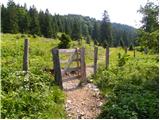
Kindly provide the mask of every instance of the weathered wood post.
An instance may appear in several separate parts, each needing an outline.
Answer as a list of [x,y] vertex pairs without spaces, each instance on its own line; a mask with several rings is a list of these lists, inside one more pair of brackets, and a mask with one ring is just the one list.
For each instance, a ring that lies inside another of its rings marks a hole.
[[127,47],[125,47],[125,54],[127,54]]
[[29,68],[28,63],[28,57],[29,47],[29,43],[28,39],[25,39],[24,42],[24,49],[23,62],[23,71],[28,71],[28,66]]
[[107,46],[106,49],[106,68],[110,67],[109,66],[109,46]]
[[61,70],[59,56],[59,50],[57,48],[53,48],[52,51],[53,58],[54,68],[55,81],[57,85],[59,85],[62,90],[63,88],[62,81]]
[[85,57],[85,48],[83,46],[80,50],[80,56],[81,70],[81,74],[82,80],[86,82],[86,70]]
[[98,47],[94,47],[94,74],[96,74],[97,69],[97,65],[98,53]]
[[[77,67],[81,66],[79,64],[80,61],[78,60],[79,58],[79,51],[78,50],[80,49],[76,48],[76,56],[77,62],[76,60],[77,64]],[[80,74],[78,70],[78,72],[78,77]]]
[[136,55],[136,51],[134,47],[134,58]]

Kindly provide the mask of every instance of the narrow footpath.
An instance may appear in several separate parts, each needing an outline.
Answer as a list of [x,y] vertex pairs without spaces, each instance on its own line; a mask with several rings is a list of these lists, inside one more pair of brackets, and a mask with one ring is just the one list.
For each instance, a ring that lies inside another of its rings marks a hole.
[[[76,79],[75,80],[67,81],[68,82],[63,82],[63,85],[67,99],[65,103],[65,108],[67,113],[67,117],[71,119],[93,119],[97,117],[100,113],[101,111],[100,107],[103,105],[104,101],[103,97],[100,95],[100,91],[99,90],[95,85],[91,83],[83,84],[80,86],[79,87],[80,80]],[[87,67],[86,69],[87,77],[89,77],[93,72],[93,68]]]

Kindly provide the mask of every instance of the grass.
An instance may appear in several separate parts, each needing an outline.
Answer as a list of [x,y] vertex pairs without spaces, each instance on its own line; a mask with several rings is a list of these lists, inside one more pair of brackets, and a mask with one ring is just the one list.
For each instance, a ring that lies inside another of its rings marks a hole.
[[[42,37],[37,37],[39,36],[34,37],[30,35],[14,34],[2,34],[1,47],[2,58],[1,56],[2,71],[1,75],[2,81],[2,99],[1,117],[4,118],[66,118],[66,114],[64,109],[64,105],[65,97],[63,91],[58,88],[53,82],[54,78],[50,73],[44,71],[45,68],[52,69],[53,67],[53,63],[52,58],[51,49],[58,46],[59,40],[57,39],[50,39]],[[29,40],[29,81],[25,81],[25,76],[22,72],[23,53],[23,49],[24,39],[27,37]],[[85,47],[86,53],[86,65],[93,65],[94,51],[93,42],[87,45],[83,39],[81,47],[75,40],[71,42],[71,48],[75,48]],[[120,48],[110,48],[110,66],[115,66],[118,62],[118,58],[117,53],[124,53],[124,50]],[[98,47],[98,63],[99,67],[105,66],[105,49],[101,47]],[[136,52],[136,59],[141,59],[145,57],[147,60],[147,56],[139,52]],[[67,60],[70,55],[60,54],[60,59]],[[133,59],[133,51],[128,51],[128,55]],[[77,63],[74,63],[70,66],[75,66]],[[61,67],[65,67],[66,64],[62,64]],[[30,87],[29,91],[26,86]]]

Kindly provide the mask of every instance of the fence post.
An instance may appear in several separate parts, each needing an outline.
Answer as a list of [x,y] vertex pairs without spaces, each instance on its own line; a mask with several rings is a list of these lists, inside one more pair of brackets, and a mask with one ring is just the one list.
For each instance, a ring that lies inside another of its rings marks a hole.
[[80,61],[81,65],[81,74],[82,80],[86,82],[86,70],[85,57],[85,48],[83,46],[80,50],[80,57],[81,63]]
[[96,74],[97,69],[97,65],[98,53],[98,47],[94,47],[94,74]]
[[125,54],[127,54],[127,50],[128,51],[126,46],[125,49]]
[[[76,54],[77,63],[77,67],[79,67],[79,59],[78,61],[79,57],[78,48],[76,48],[76,52],[77,56]],[[78,77],[80,75],[78,70]]]
[[29,47],[29,43],[28,39],[25,39],[24,42],[24,49],[23,62],[23,71],[28,71],[28,56],[29,49],[28,45]]
[[59,57],[59,53],[58,49],[54,48],[53,47],[52,52],[53,57],[54,69],[55,80],[56,84],[58,84],[59,85],[62,90],[63,88],[62,81],[61,70]]
[[134,47],[134,58],[136,55],[136,51]]
[[109,46],[107,46],[106,49],[106,68],[110,67],[109,66]]

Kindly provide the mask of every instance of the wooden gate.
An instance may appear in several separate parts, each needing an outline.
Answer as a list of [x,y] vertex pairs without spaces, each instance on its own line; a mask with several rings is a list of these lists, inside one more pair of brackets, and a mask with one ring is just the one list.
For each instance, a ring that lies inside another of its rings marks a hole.
[[[80,48],[72,49],[61,49],[53,48],[52,51],[53,59],[54,69],[55,81],[63,90],[63,83],[62,85],[63,79],[62,81],[63,76],[67,75],[66,74],[71,72],[74,71],[78,73],[77,76],[71,77],[63,80],[69,80],[79,78],[83,81],[87,80],[86,79],[86,72],[85,55],[85,49],[83,46],[82,48],[78,49]],[[67,53],[71,54],[71,55],[68,60],[63,61],[59,59],[61,58],[59,56],[60,53],[63,54],[61,53],[65,54],[69,54]],[[77,67],[71,68],[70,66],[72,62],[77,62]],[[61,63],[66,63],[64,69],[61,68]]]

